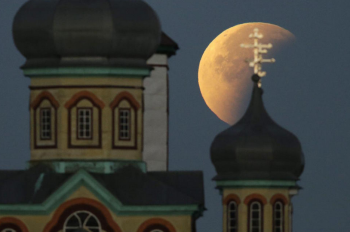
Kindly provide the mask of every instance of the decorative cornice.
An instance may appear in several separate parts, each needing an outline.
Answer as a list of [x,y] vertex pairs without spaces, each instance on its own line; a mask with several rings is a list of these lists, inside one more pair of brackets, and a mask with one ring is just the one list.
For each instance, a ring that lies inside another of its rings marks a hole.
[[150,70],[145,68],[146,69],[136,68],[122,68],[100,67],[61,67],[57,68],[29,68],[23,69],[24,75],[28,77],[46,77],[69,76],[79,77],[96,76],[104,76],[125,77],[129,77],[142,78],[150,75]]
[[54,169],[58,173],[71,173],[83,168],[92,172],[108,174],[113,173],[117,170],[123,167],[127,166],[131,166],[135,167],[139,169],[145,174],[147,169],[145,161],[129,160],[77,160],[71,159],[73,160],[31,160],[29,163],[29,167],[34,166],[38,164],[44,164],[49,166]]
[[258,188],[281,188],[297,187],[296,181],[292,181],[266,180],[237,180],[235,181],[217,181],[217,187],[222,188],[222,187],[245,188],[249,187]]
[[131,89],[139,89],[144,90],[144,87],[140,86],[135,86],[117,85],[49,85],[45,86],[29,86],[29,89],[32,90],[37,90],[56,89],[95,89],[102,88],[102,89],[106,88],[110,88]]

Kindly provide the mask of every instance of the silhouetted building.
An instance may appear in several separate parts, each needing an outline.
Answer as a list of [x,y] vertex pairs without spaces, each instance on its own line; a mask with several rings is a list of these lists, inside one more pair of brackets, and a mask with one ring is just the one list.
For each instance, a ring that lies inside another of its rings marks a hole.
[[217,174],[214,178],[222,195],[223,207],[223,227],[225,232],[292,232],[292,206],[291,199],[293,195],[297,194],[299,188],[296,182],[304,169],[304,158],[299,140],[293,134],[276,124],[267,113],[263,104],[262,98],[263,90],[258,87],[260,76],[253,75],[254,84],[251,102],[244,116],[234,125],[217,135],[211,146],[211,158],[216,170]]
[[[151,7],[141,0],[29,0],[19,10],[13,23],[13,35],[16,46],[26,58],[26,62],[22,67],[25,76],[30,77],[30,142],[31,156],[27,170],[11,171],[0,171],[0,232],[196,232],[196,221],[205,210],[204,200],[203,174],[199,171],[168,171],[168,60],[178,49],[177,44],[162,31],[158,17]],[[259,76],[253,75],[254,87],[251,102],[245,114],[239,122],[217,135],[211,146],[211,158],[217,172],[215,180],[222,196],[223,208],[223,232],[292,232],[292,209],[291,198],[300,190],[297,181],[304,168],[304,159],[300,143],[295,136],[275,123],[268,115],[263,104]]]
[[102,232],[157,232],[194,231],[196,219],[201,215],[204,208],[203,177],[202,172],[168,172],[168,59],[179,48],[174,41],[162,32],[158,18],[152,8],[141,0],[29,0],[19,10],[13,23],[13,35],[16,46],[27,59],[22,67],[25,76],[30,77],[30,137],[31,157],[28,169],[19,171],[0,171],[0,232],[68,232],[79,231]]

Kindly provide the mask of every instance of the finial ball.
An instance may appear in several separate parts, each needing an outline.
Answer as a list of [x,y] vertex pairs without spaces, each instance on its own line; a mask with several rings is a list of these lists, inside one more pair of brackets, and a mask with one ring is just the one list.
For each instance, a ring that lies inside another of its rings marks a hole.
[[255,73],[252,77],[253,82],[258,83],[260,80],[260,76],[256,74]]

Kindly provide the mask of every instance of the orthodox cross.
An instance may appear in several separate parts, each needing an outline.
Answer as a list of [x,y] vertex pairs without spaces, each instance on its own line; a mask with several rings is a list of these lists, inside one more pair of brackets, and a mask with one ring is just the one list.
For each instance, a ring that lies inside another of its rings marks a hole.
[[[274,58],[268,59],[263,59],[262,54],[266,54],[268,52],[267,49],[271,49],[272,48],[272,44],[271,43],[267,44],[262,44],[258,42],[258,40],[263,38],[263,34],[259,34],[259,29],[255,28],[253,33],[249,35],[249,39],[250,38],[254,39],[254,44],[241,44],[242,49],[243,48],[253,48],[254,54],[254,59],[249,61],[249,66],[254,68],[254,74],[256,74],[261,77],[265,76],[266,72],[261,70],[262,68],[262,63],[274,63],[275,59]],[[261,86],[261,82],[259,79],[259,83],[258,84],[260,88]]]

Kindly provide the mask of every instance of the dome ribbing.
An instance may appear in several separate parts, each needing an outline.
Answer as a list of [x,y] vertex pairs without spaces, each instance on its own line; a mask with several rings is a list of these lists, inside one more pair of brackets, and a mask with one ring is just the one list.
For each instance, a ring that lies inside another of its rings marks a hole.
[[160,23],[156,14],[148,4],[140,0],[48,0],[28,0],[17,13],[13,25],[13,37],[18,50],[28,59],[23,68],[62,67],[74,67],[78,66],[89,67],[131,67],[142,68],[146,67],[146,61],[156,50],[160,43],[161,33]]

